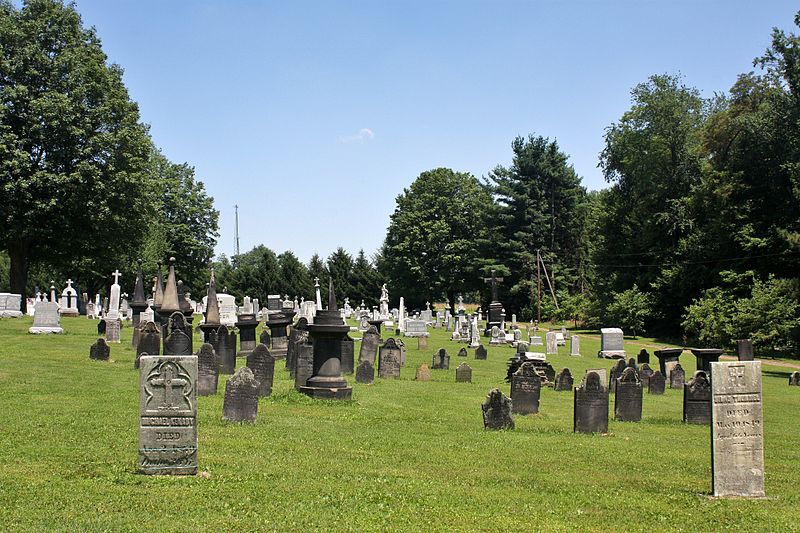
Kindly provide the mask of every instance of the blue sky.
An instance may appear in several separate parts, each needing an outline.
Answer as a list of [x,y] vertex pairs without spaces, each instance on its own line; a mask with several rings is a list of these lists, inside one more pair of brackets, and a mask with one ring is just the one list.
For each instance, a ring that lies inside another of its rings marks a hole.
[[307,2],[139,1],[77,0],[85,24],[95,26],[110,59],[125,68],[125,81],[156,143],[172,161],[192,163],[221,213],[218,253],[233,253],[234,203],[239,205],[241,251],[262,243],[279,253],[290,248],[305,262],[316,251],[324,257],[341,245],[353,254],[361,248],[372,254],[382,243],[396,197],[424,170],[443,166],[480,176],[511,159],[510,143],[515,136],[533,133],[556,139],[590,190],[606,186],[597,165],[605,129],[630,107],[630,89],[654,73],[680,73],[706,96],[729,89],[738,74],[752,70],[752,60],[768,47],[772,26],[790,30],[797,6],[791,2],[715,1],[536,1]]

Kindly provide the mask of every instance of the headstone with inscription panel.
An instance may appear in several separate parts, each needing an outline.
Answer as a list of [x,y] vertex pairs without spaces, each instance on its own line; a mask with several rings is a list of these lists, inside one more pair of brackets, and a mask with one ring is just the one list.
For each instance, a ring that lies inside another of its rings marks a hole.
[[554,385],[554,391],[572,391],[574,382],[573,377],[570,372],[569,368],[565,368],[556,375]]
[[574,413],[573,428],[574,432],[587,433],[608,433],[608,418],[609,396],[608,390],[604,386],[599,375],[595,372],[589,371],[580,387],[574,388]]
[[456,369],[455,377],[457,383],[472,383],[472,368],[466,363],[461,362]]
[[534,414],[539,412],[539,405],[542,382],[537,372],[534,364],[530,362],[524,362],[512,376],[511,385],[511,397],[513,404],[513,412],[520,414]]
[[683,422],[690,424],[709,425],[711,418],[711,385],[708,379],[707,373],[703,371],[696,371],[693,376],[686,384],[684,388],[683,409]]
[[258,344],[247,356],[247,365],[251,370],[256,379],[259,383],[258,391],[259,397],[266,397],[271,395],[272,391],[274,376],[275,360],[266,346],[262,344]]
[[648,386],[648,390],[649,394],[658,395],[662,395],[665,393],[666,385],[666,378],[661,374],[660,370],[656,370],[649,378]]
[[683,389],[685,382],[685,372],[679,363],[676,363],[672,368],[669,374],[669,383],[671,389]]
[[615,420],[620,421],[637,422],[641,421],[642,413],[642,385],[638,378],[638,373],[636,369],[628,367],[617,380],[615,396]]
[[197,353],[198,365],[197,396],[203,396],[214,395],[217,391],[219,371],[219,365],[216,354],[212,345],[208,343],[203,343]]
[[395,379],[400,377],[400,350],[396,343],[394,338],[389,338],[379,350],[379,360],[378,377],[385,379]]

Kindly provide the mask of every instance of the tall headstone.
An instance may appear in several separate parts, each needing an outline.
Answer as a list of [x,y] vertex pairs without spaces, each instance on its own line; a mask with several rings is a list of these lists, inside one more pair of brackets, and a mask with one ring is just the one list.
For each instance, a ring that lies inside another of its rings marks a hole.
[[369,326],[369,327],[362,337],[359,356],[359,361],[364,360],[368,360],[374,367],[376,354],[380,344],[380,336],[375,326]]
[[219,372],[222,374],[233,374],[236,366],[236,339],[235,332],[229,332],[227,326],[220,324],[214,328],[212,327],[207,337],[207,341],[213,346],[219,362]]
[[754,360],[753,344],[751,339],[741,339],[737,341],[737,354],[739,361],[750,361]]
[[504,395],[499,389],[495,388],[490,391],[482,405],[482,410],[485,429],[497,430],[506,429],[513,430],[515,426],[512,414],[512,401]]
[[622,374],[627,366],[624,359],[618,359],[616,363],[612,367],[609,374],[609,392],[613,394],[616,389],[617,380]]
[[136,357],[134,365],[135,368],[140,368],[140,358],[143,354],[150,355],[160,355],[161,341],[160,329],[153,321],[149,321],[142,324],[139,335],[139,341],[136,347]]
[[89,357],[93,360],[108,361],[110,356],[110,348],[106,342],[104,338],[100,337],[90,348],[90,353]]
[[224,400],[223,405],[223,419],[235,422],[255,422],[257,417],[259,395],[258,392],[259,383],[248,366],[243,366],[226,383]]
[[669,375],[669,381],[671,389],[683,389],[685,381],[685,372],[678,362],[672,369]]
[[558,351],[557,350],[557,342],[556,333],[553,331],[548,331],[546,334],[546,355],[557,355]]
[[219,365],[216,354],[212,345],[208,343],[203,343],[197,353],[198,376],[197,381],[197,396],[203,396],[214,395],[217,391],[219,371]]
[[356,370],[356,382],[363,384],[373,384],[375,376],[375,371],[373,366],[369,360],[361,360]]
[[761,361],[744,362],[711,362],[712,403],[711,408],[713,491],[714,496],[764,497],[763,419],[762,412]]
[[695,424],[706,425],[710,424],[711,418],[711,385],[708,379],[708,375],[703,371],[696,371],[693,376],[684,387],[683,416],[683,422],[690,424]]
[[638,371],[628,366],[617,380],[615,396],[615,420],[622,421],[636,422],[641,421],[642,413],[642,403],[643,399],[642,390],[642,385],[638,378]]
[[511,385],[511,397],[513,404],[513,412],[520,414],[534,414],[539,412],[539,405],[541,389],[541,379],[536,371],[534,364],[530,362],[524,362],[512,376]]
[[142,356],[140,360],[140,391],[139,472],[145,474],[178,475],[193,475],[197,473],[197,407],[196,400],[197,356],[181,356],[163,355],[159,356]]
[[619,328],[601,328],[601,349],[598,353],[598,357],[605,358],[611,358],[615,359],[620,358],[625,358],[626,354],[624,350],[624,339],[623,330]]
[[572,391],[574,382],[573,377],[569,369],[565,368],[556,375],[554,385],[554,391]]
[[247,357],[247,365],[252,371],[255,378],[259,383],[258,391],[259,397],[271,396],[274,376],[275,360],[271,355],[267,347],[262,344],[258,344],[250,353]]
[[570,338],[570,356],[580,356],[580,338],[576,335],[572,335]]
[[380,349],[379,360],[378,377],[385,379],[395,379],[400,377],[400,350],[394,338],[389,338]]
[[472,368],[466,363],[462,362],[456,369],[455,374],[456,382],[463,383],[472,383]]
[[608,433],[608,418],[609,396],[608,391],[601,382],[600,377],[596,372],[589,371],[586,375],[585,379],[581,386],[574,389],[574,432],[589,433],[599,432]]
[[662,395],[665,393],[666,383],[666,378],[661,374],[660,370],[656,370],[650,377],[648,384],[648,390],[649,394],[656,395]]
[[296,348],[296,359],[294,366],[295,389],[300,390],[301,387],[305,387],[309,378],[312,377],[314,364],[313,353],[313,345],[307,341],[298,341]]
[[[342,373],[351,374],[354,372],[354,367],[355,363],[354,358],[354,339],[347,335],[341,340],[341,369]],[[288,356],[288,349],[287,351],[287,358]]]

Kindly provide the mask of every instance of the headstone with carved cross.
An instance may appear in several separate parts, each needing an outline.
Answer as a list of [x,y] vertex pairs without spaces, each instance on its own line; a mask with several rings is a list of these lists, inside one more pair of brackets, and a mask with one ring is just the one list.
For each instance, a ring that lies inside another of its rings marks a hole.
[[498,299],[498,283],[504,281],[504,278],[496,276],[494,268],[491,271],[491,277],[487,278],[483,278],[483,282],[491,284],[491,302],[488,309],[487,320],[487,324],[484,333],[485,336],[489,336],[491,332],[492,326],[500,327],[503,320],[502,316],[503,310],[503,306]]
[[197,419],[196,386],[198,369],[196,356],[164,356],[141,356],[140,361],[140,415],[138,468],[141,474],[192,475],[197,473]]

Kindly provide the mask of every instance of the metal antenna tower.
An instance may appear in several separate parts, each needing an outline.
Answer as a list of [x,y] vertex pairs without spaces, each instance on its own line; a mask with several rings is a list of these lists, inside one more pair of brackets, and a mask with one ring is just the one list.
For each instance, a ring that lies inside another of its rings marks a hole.
[[235,228],[234,232],[235,248],[235,256],[238,256],[240,254],[239,237],[239,224],[238,209],[238,205],[235,205]]

